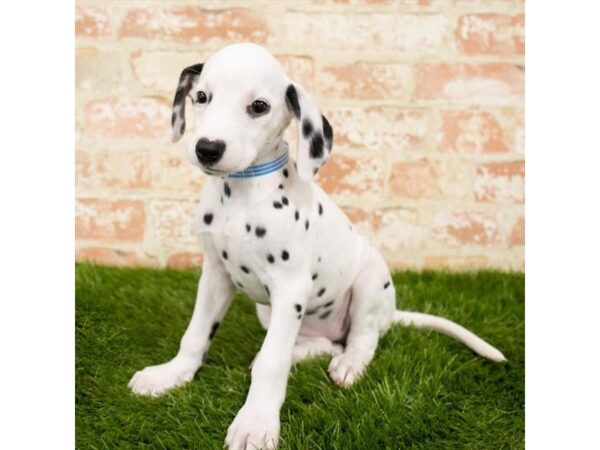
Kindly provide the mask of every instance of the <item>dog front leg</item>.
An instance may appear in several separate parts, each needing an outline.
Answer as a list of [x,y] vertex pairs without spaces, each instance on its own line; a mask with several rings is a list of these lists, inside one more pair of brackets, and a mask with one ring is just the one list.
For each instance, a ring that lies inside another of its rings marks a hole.
[[225,442],[230,450],[263,449],[276,449],[280,429],[279,414],[284,400],[288,377],[292,363],[293,348],[300,328],[301,320],[304,310],[305,299],[303,295],[296,301],[290,301],[290,295],[282,297],[273,292],[271,299],[272,310],[269,328],[262,346],[252,366],[252,381],[246,401],[229,428]]
[[145,368],[134,375],[128,385],[135,394],[157,396],[171,389],[177,387],[191,380],[204,361],[209,345],[231,302],[233,295],[233,286],[227,274],[218,262],[214,262],[207,253],[207,257],[199,283],[195,307],[189,324],[180,344],[179,351],[175,357],[166,363]]

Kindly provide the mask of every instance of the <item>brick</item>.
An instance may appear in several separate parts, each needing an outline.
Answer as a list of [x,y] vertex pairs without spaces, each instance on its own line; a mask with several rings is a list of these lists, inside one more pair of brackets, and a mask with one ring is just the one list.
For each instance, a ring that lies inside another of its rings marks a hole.
[[317,181],[321,187],[331,195],[340,196],[372,195],[376,196],[382,194],[383,178],[382,165],[380,160],[371,156],[355,156],[351,157],[341,154],[334,153],[329,160],[320,171],[317,177]]
[[525,166],[524,161],[512,161],[510,162],[499,162],[483,164],[477,167],[475,182],[475,196],[476,200],[484,202],[521,203],[524,201],[525,189]]
[[361,5],[365,4],[370,5],[384,5],[391,4],[392,0],[333,0],[333,3],[337,4],[350,5]]
[[199,242],[193,228],[195,214],[197,209],[197,202],[181,200],[155,200],[150,202],[149,207],[149,216],[151,217],[152,231],[152,239],[157,241],[162,245],[180,246],[187,245],[195,245]]
[[156,257],[141,251],[127,251],[116,249],[100,247],[85,247],[76,250],[76,260],[80,262],[92,262],[100,265],[111,266],[129,266],[152,267],[158,267],[158,261]]
[[497,244],[500,242],[500,233],[498,223],[494,218],[484,214],[476,212],[440,212],[434,220],[434,234],[437,240],[451,246],[459,246],[471,244],[485,246]]
[[359,232],[367,236],[371,236],[370,241],[379,250],[393,254],[397,254],[407,250],[415,250],[424,248],[428,241],[428,229],[420,223],[417,211],[405,208],[383,209],[368,211],[356,208],[344,208],[345,213]]
[[225,44],[240,41],[249,41],[259,43],[265,43],[269,32],[266,22],[258,13],[244,9],[211,10],[190,6],[184,7],[154,7],[136,8],[128,11],[122,22],[119,32],[119,37],[134,37],[170,41],[194,43],[200,43],[204,46],[215,43]]
[[381,150],[396,154],[403,152],[411,153],[425,150],[428,145],[428,135],[431,124],[431,115],[423,110],[415,109],[405,109],[393,107],[370,106],[368,107],[334,107],[323,111],[331,124],[334,132],[334,153],[341,147],[348,149],[367,149],[371,151]]
[[506,137],[498,121],[492,113],[484,111],[447,111],[443,113],[442,129],[437,136],[437,149],[443,152],[495,153],[509,152],[510,142]]
[[127,55],[120,52],[110,51],[100,51],[94,48],[85,47],[76,49],[75,70],[75,80],[76,88],[82,91],[94,93],[100,92],[104,95],[111,94],[119,94],[129,89],[129,83],[131,79],[131,72]]
[[76,37],[102,38],[112,36],[112,31],[111,22],[106,8],[98,6],[77,6],[75,10],[75,33]]
[[142,240],[144,236],[146,214],[143,201],[135,200],[122,200],[88,199],[76,199],[76,239],[96,239],[108,241],[127,241],[138,242]]
[[517,122],[515,131],[514,144],[515,153],[522,155],[526,154],[525,153],[525,118],[523,113],[521,111],[521,116]]
[[188,66],[203,62],[210,56],[210,53],[200,52],[155,51],[137,51],[131,54],[131,65],[135,78],[145,87],[162,91],[170,95],[174,95],[180,74],[183,69]]
[[517,103],[521,105],[524,99],[524,72],[519,66],[502,63],[490,63],[486,64],[426,64],[417,66],[415,76],[415,88],[413,94],[414,98],[426,100],[447,100],[469,102],[485,104],[498,104]]
[[176,253],[169,255],[167,262],[167,266],[171,268],[179,269],[183,269],[194,268],[202,266],[203,260],[203,255],[200,253],[182,252],[180,253]]
[[438,197],[441,193],[438,183],[437,175],[431,162],[427,160],[414,161],[397,163],[393,165],[390,181],[390,186],[394,196],[402,198],[423,198]]
[[520,217],[516,222],[513,227],[509,239],[509,246],[512,247],[517,246],[521,246],[525,245],[525,217]]
[[424,260],[424,268],[434,270],[446,269],[455,270],[476,270],[488,266],[489,261],[487,257],[482,255],[477,255],[473,256],[426,256]]
[[282,18],[280,29],[284,34],[278,39],[286,41],[287,45],[308,48],[340,49],[350,51],[370,51],[374,50],[413,53],[421,55],[440,52],[444,45],[450,24],[445,16],[440,14],[398,14],[364,13],[326,12],[321,13],[311,12],[289,11]]
[[412,71],[408,65],[395,63],[377,63],[357,62],[345,64],[327,65],[317,76],[317,85],[323,97],[343,99],[370,100],[395,99],[401,100],[408,98],[412,81]]
[[457,47],[461,53],[471,55],[493,54],[500,55],[524,55],[525,39],[524,14],[514,16],[491,13],[484,14],[469,14],[459,17],[455,32]]
[[148,98],[111,98],[92,101],[85,105],[84,122],[85,131],[92,134],[116,138],[143,138],[150,139],[163,138],[166,143],[170,138],[170,126],[171,108],[164,99]]
[[146,189],[151,187],[147,151],[125,150],[112,149],[114,150],[101,150],[90,154],[82,152],[76,152],[76,188],[80,190],[105,188],[113,190]]
[[158,148],[150,153],[150,170],[151,184],[154,191],[163,192],[167,192],[178,196],[190,198],[199,198],[206,176],[202,174],[201,170],[189,162],[185,154],[185,149],[180,146],[173,148]]
[[284,68],[288,77],[293,80],[301,84],[305,90],[312,94],[314,91],[314,63],[312,58],[307,56],[283,55],[275,55],[275,56]]
[[93,175],[92,168],[93,160],[93,156],[88,153],[80,151],[75,151],[75,186],[78,191],[94,187]]
[[146,189],[150,187],[149,160],[147,151],[104,150],[96,153],[95,158],[95,170],[96,175],[99,179],[100,186],[112,189]]

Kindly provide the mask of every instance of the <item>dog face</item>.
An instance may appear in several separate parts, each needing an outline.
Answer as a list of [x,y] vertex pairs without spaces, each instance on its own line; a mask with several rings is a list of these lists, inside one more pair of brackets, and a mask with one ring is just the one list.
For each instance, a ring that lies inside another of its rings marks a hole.
[[172,139],[177,142],[185,131],[185,103],[187,95],[192,99],[195,129],[187,151],[188,159],[209,175],[222,176],[245,169],[255,161],[275,150],[292,118],[298,119],[298,170],[303,180],[309,180],[329,157],[333,138],[331,126],[320,113],[315,103],[299,84],[289,80],[279,62],[261,46],[245,43],[228,46],[216,53],[205,63],[188,67],[182,71],[173,104],[172,127]]

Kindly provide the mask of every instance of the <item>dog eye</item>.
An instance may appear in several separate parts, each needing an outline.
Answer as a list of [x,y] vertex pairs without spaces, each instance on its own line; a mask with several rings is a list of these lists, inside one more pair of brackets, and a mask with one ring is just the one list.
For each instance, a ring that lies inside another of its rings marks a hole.
[[196,97],[196,99],[197,103],[201,103],[202,104],[207,102],[207,97],[206,93],[202,91],[198,91]]
[[250,115],[254,117],[265,114],[270,110],[270,108],[269,104],[262,100],[255,100],[250,106],[249,111]]

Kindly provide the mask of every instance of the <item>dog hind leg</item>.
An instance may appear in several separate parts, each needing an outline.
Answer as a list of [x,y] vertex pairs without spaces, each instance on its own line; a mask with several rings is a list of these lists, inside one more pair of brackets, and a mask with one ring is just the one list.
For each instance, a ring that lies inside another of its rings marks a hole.
[[361,268],[352,286],[352,298],[349,310],[350,318],[350,330],[348,335],[344,352],[333,357],[328,370],[331,378],[339,386],[348,387],[361,377],[374,355],[380,337],[391,325],[395,308],[395,294],[388,267],[380,253],[371,246],[367,251]]

